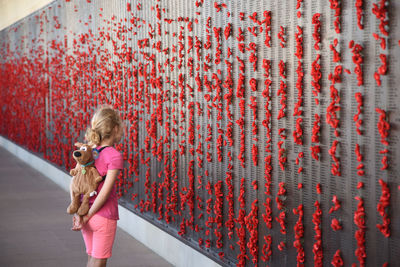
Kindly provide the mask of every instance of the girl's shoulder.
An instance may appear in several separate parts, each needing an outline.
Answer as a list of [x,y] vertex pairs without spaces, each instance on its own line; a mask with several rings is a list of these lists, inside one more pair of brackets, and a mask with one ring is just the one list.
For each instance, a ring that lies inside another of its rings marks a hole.
[[117,156],[121,156],[122,158],[122,154],[115,148],[111,146],[107,146],[109,147],[104,148],[102,153],[106,154],[113,157]]
[[110,146],[110,147],[105,148],[100,154],[101,159],[102,157],[102,162],[104,162],[108,167],[106,168],[111,169],[122,169],[123,167],[123,157],[121,153],[116,149],[115,148]]

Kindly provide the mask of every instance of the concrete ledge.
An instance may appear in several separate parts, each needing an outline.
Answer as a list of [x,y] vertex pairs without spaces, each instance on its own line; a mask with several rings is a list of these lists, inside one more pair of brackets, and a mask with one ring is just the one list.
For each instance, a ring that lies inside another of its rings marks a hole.
[[[189,266],[194,267],[216,267],[220,265],[210,259],[189,246],[133,213],[119,204],[119,211],[120,219],[118,222],[118,226],[130,235],[175,266],[181,267],[185,267]],[[46,177],[53,181],[67,192],[69,191],[69,185],[71,178],[68,174],[41,158],[1,136],[0,137],[0,145],[30,166],[40,172]]]

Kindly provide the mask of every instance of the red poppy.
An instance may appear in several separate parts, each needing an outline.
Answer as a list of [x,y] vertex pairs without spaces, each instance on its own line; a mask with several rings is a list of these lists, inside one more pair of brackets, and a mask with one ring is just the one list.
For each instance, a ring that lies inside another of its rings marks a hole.
[[331,226],[332,230],[337,231],[342,229],[342,226],[339,221],[335,218],[333,220],[332,218]]
[[332,260],[331,263],[334,267],[340,267],[344,265],[343,260],[340,255],[341,250],[337,250],[334,255]]

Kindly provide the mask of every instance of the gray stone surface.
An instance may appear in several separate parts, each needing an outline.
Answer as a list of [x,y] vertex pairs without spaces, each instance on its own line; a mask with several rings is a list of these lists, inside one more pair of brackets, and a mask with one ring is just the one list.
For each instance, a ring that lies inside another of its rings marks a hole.
[[[71,224],[71,216],[65,212],[69,202],[69,195],[50,180],[21,161],[3,148],[0,148],[0,265],[9,267],[18,266],[55,266],[59,267],[68,266],[86,266],[87,257],[83,240],[80,232],[74,232],[70,230]],[[123,267],[136,266],[172,266],[169,263],[136,240],[122,230],[118,228],[112,256],[107,266]]]

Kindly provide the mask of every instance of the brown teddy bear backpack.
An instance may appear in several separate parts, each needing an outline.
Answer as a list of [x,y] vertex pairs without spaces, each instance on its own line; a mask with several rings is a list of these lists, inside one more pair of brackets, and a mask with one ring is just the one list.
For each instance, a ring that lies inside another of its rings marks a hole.
[[[95,154],[100,152],[96,149],[92,149],[89,145],[80,143],[75,143],[75,146],[80,148],[73,152],[73,157],[77,162],[76,167],[69,172],[73,178],[71,187],[72,195],[72,199],[71,203],[67,209],[67,211],[70,215],[76,213],[81,216],[86,215],[89,209],[89,198],[95,194],[99,183],[104,179],[101,177],[94,164]],[[83,195],[82,202],[81,199],[81,195]]]

